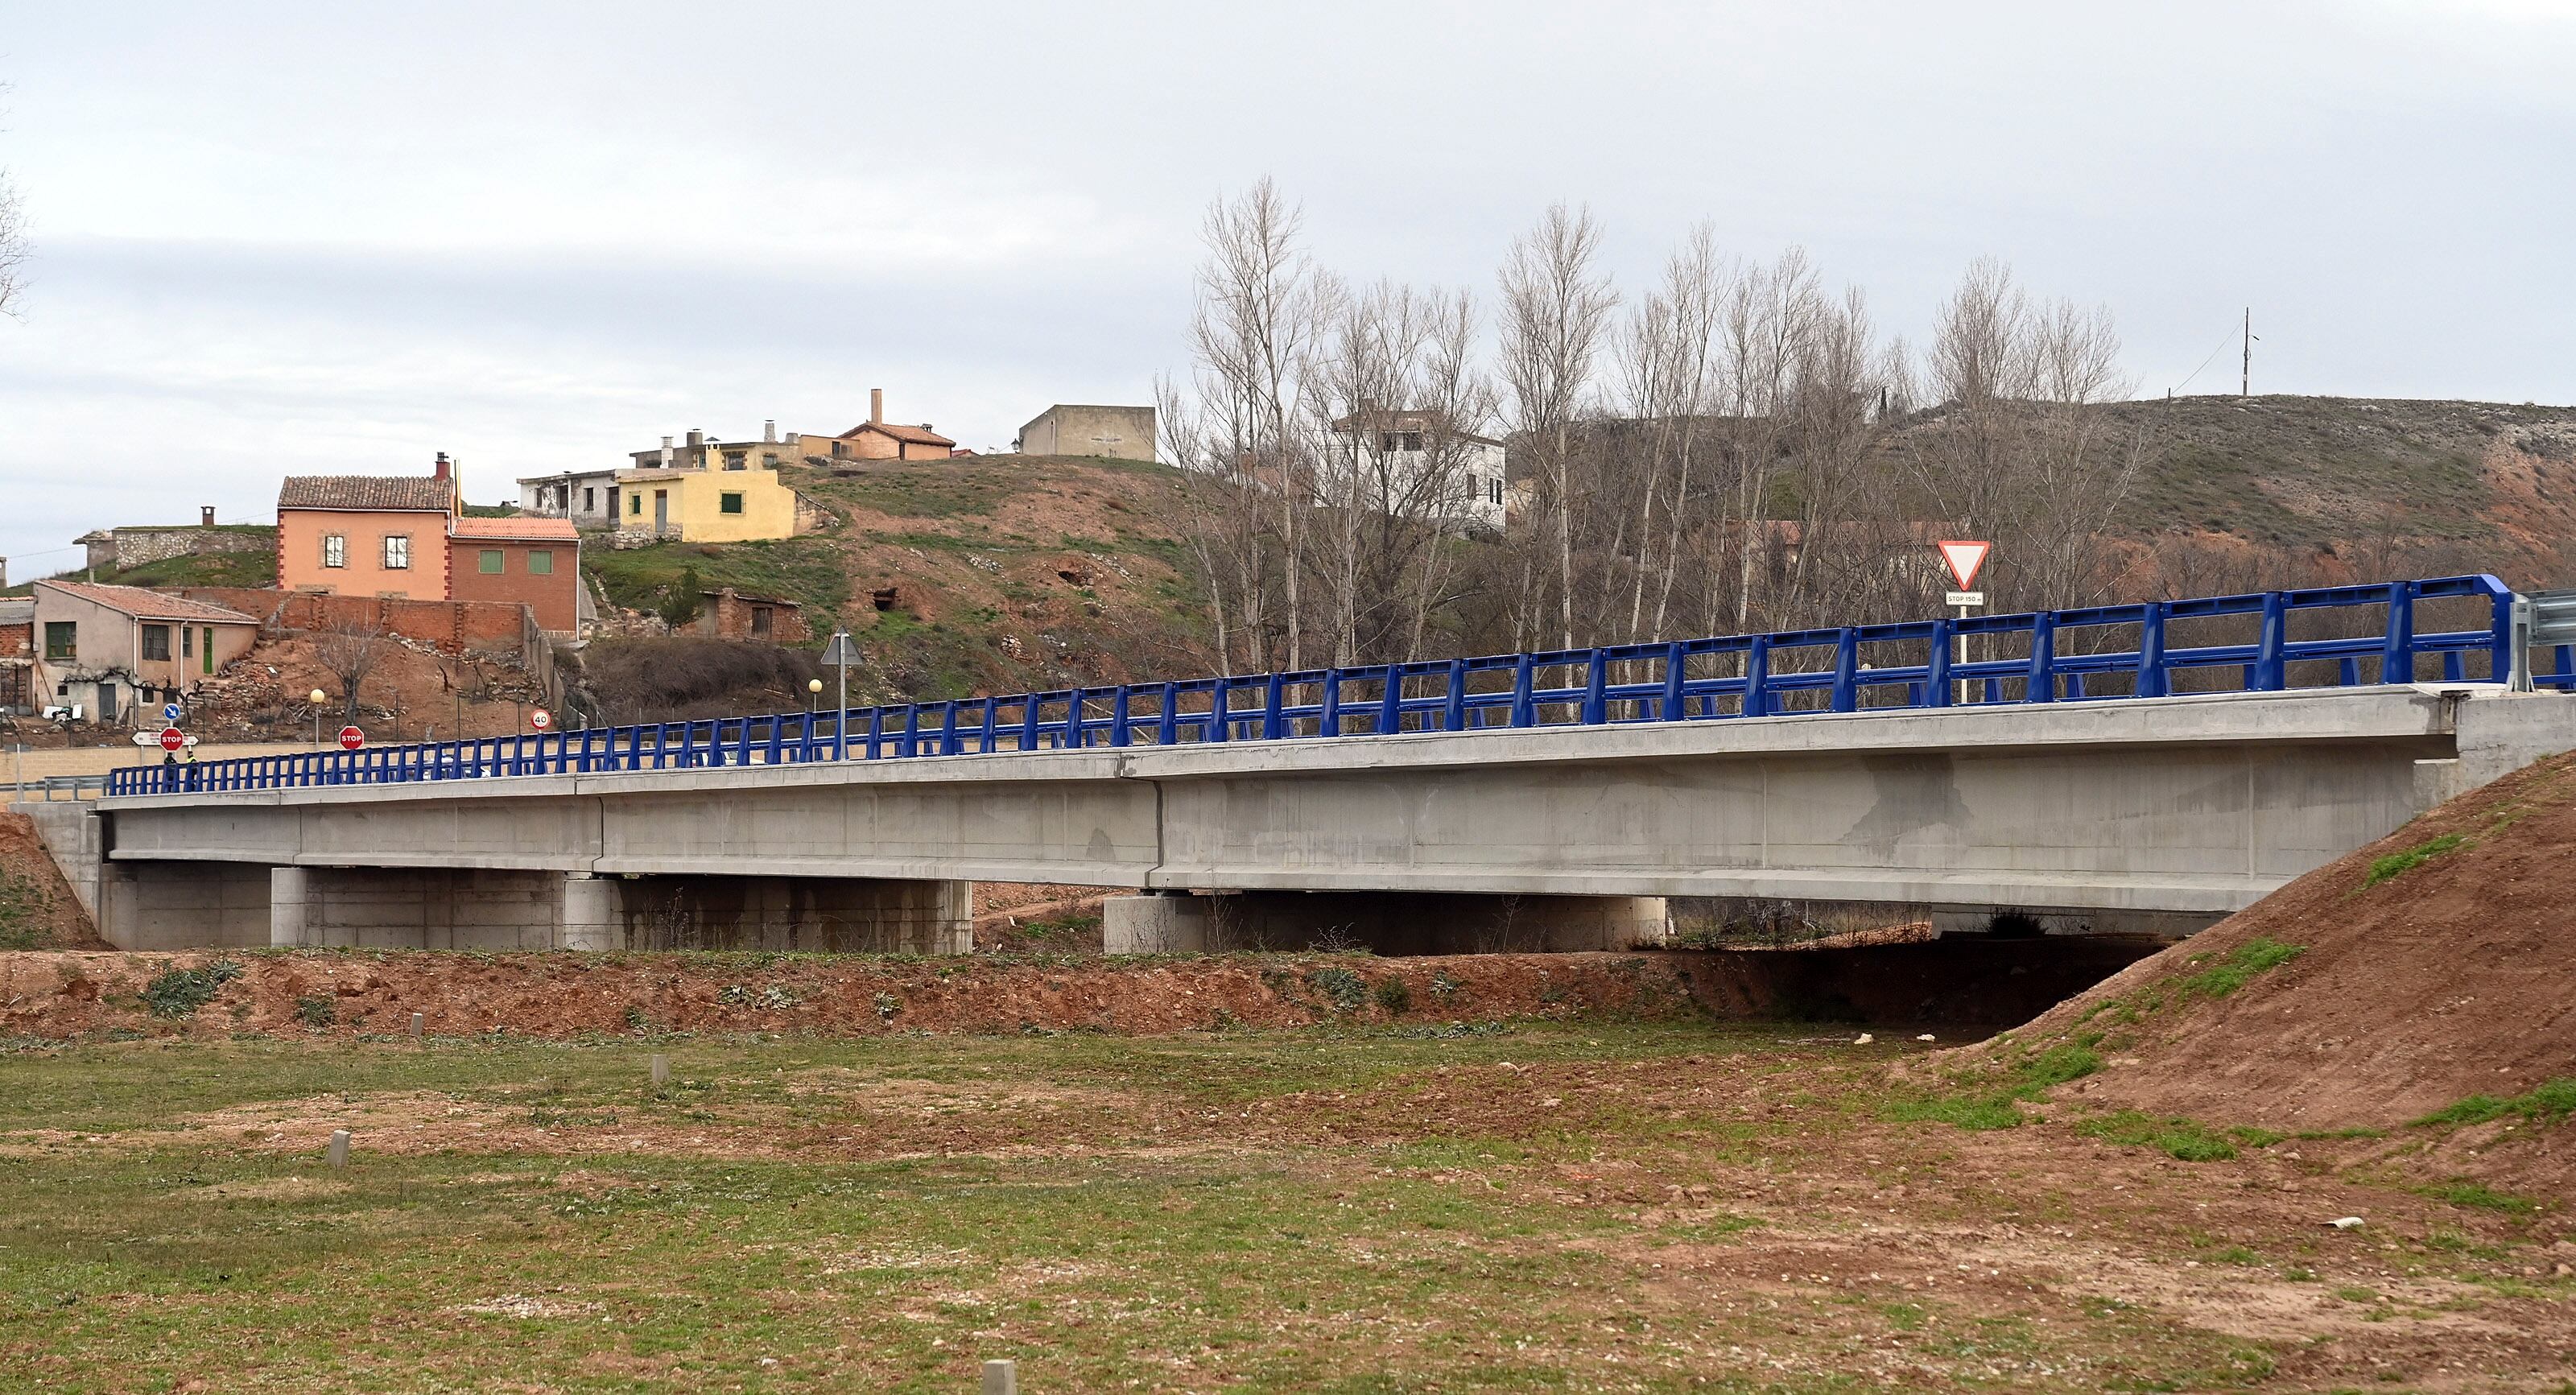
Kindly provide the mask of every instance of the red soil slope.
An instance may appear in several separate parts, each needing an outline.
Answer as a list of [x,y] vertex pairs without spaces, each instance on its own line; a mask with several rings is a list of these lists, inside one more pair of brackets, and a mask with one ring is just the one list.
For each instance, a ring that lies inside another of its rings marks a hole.
[[[2363,1151],[2477,1176],[2502,1169],[2534,1182],[2576,1181],[2576,1127],[2548,1110],[2510,1112],[2461,1130],[2412,1123],[2473,1096],[2514,1097],[2576,1074],[2576,774],[2576,752],[2539,763],[2435,809],[2379,842],[2305,876],[2217,927],[2137,964],[2046,1013],[2012,1036],[2022,1046],[2089,1041],[2106,1062],[2100,1073],[2057,1090],[2062,1101],[2283,1131],[2384,1130],[2389,1139]],[[2481,1161],[2500,1146],[2515,1156]]]

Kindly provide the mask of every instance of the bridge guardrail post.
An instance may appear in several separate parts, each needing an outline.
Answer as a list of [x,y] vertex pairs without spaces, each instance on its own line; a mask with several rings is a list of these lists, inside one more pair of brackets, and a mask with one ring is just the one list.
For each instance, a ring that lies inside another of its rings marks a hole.
[[1584,725],[1602,725],[1606,719],[1606,693],[1608,661],[1603,650],[1597,647],[1589,651],[1586,667],[1585,695],[1580,710],[1580,719]]
[[[1227,702],[1229,679],[1221,675],[1212,686],[1207,739],[1215,743],[1230,740]],[[1279,677],[1273,673],[1271,688],[1272,700],[1265,718],[1265,731],[1269,729],[1279,721]]]
[[1830,710],[1845,713],[1857,711],[1857,653],[1858,643],[1857,630],[1844,626],[1837,632],[1833,684],[1830,696]]
[[[1274,672],[1267,676],[1264,686],[1264,708],[1262,718],[1263,740],[1281,739],[1287,734],[1284,714],[1285,696],[1285,677],[1282,673]],[[1219,687],[1224,685],[1225,679],[1219,678]]]
[[1535,708],[1532,695],[1534,672],[1534,660],[1530,654],[1524,653],[1518,656],[1515,668],[1509,724],[1515,728],[1532,726],[1535,721]]
[[1322,736],[1341,736],[1340,709],[1340,690],[1343,673],[1337,668],[1327,669],[1324,676],[1318,734]]
[[2170,694],[2170,676],[2165,655],[2166,627],[2168,608],[2165,602],[2151,601],[2143,606],[2134,692],[2141,697],[2162,697]]
[[2286,661],[2285,657],[2287,602],[2282,592],[2267,592],[2262,599],[2261,634],[2251,687],[2261,691],[2280,691],[2286,686]]
[[2031,649],[2024,701],[2031,703],[2054,702],[2057,696],[2054,645],[2054,612],[2042,611],[2033,614],[2031,628]]

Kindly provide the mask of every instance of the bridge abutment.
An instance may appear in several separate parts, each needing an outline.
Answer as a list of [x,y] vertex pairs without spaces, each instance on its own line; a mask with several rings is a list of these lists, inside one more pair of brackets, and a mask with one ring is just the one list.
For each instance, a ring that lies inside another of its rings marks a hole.
[[270,944],[270,881],[267,868],[250,864],[168,861],[104,861],[97,865],[95,922],[102,938],[117,948],[132,951],[169,951],[205,948],[251,948]]
[[1666,898],[1646,896],[1527,896],[1382,892],[1269,892],[1158,894],[1109,898],[1104,904],[1104,948],[1114,954],[1363,948],[1386,955],[1614,950],[1662,945],[1668,938],[1670,918]]

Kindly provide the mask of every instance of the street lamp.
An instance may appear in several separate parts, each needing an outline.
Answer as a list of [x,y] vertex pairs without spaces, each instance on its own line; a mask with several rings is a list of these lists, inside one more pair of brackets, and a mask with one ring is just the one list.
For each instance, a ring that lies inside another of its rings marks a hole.
[[308,701],[314,712],[314,745],[318,748],[322,745],[321,738],[322,708],[327,701],[327,695],[323,689],[316,687],[308,693]]

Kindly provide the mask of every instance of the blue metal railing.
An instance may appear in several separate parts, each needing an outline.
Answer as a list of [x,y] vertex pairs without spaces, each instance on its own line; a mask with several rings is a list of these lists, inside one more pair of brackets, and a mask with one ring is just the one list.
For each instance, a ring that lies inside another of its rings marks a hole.
[[[1866,712],[2164,696],[2186,691],[2263,691],[2416,681],[2427,663],[2446,681],[2501,681],[2510,671],[2512,592],[2493,576],[2481,575],[2090,608],[1044,692],[827,712],[762,715],[123,769],[113,774],[110,795],[229,791],[1219,742],[1682,721],[1802,712]],[[2423,602],[2447,602],[2476,614],[2475,628],[2428,632],[2417,624]],[[2576,689],[2576,652],[2558,645],[2539,685]],[[2294,616],[2357,632],[2293,639]]]

